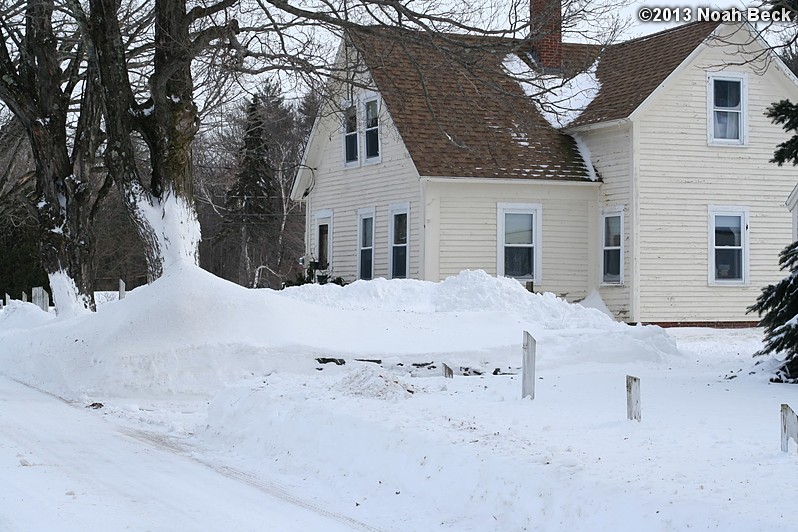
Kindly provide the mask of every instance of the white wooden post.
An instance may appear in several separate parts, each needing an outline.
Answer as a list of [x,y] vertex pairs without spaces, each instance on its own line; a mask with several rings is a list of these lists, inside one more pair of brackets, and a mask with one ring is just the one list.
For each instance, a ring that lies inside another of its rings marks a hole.
[[627,402],[627,419],[632,420],[641,421],[641,411],[640,388],[640,379],[633,376],[627,375],[626,378]]
[[22,293],[22,300],[23,302],[27,302],[28,301],[27,294],[24,290]]
[[34,287],[32,290],[32,302],[44,311],[48,313],[50,303],[49,299],[49,295],[47,291],[42,287]]
[[536,342],[529,332],[524,331],[523,336],[522,382],[522,399],[529,396],[531,400],[535,398],[535,374],[536,352]]
[[442,363],[443,375],[446,378],[453,378],[453,371],[451,367],[444,363]]
[[781,450],[784,452],[788,452],[788,446],[789,438],[791,438],[798,443],[798,417],[788,404],[781,404]]
[[7,307],[10,303],[11,298],[10,298],[9,294],[5,293],[5,304]]
[[126,292],[125,287],[126,287],[125,283],[121,278],[119,281],[119,286],[118,299],[121,300],[125,298]]

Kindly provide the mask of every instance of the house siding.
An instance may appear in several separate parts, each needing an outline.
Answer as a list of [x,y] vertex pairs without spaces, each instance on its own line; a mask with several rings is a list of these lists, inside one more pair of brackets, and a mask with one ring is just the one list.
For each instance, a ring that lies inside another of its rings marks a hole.
[[[624,241],[624,255],[623,259],[624,281],[622,285],[601,285],[601,263],[598,257],[595,272],[595,279],[591,284],[592,288],[598,286],[600,295],[607,306],[618,320],[630,320],[631,288],[633,279],[630,255],[633,248],[631,204],[630,198],[632,169],[631,164],[632,137],[630,124],[623,124],[577,133],[590,150],[592,162],[602,180],[599,190],[598,199],[599,214],[605,208],[623,207],[624,219],[623,237]],[[596,249],[591,252],[601,255],[601,219],[598,213],[595,220],[589,224],[595,233]]]
[[594,226],[597,215],[597,184],[591,183],[559,184],[523,182],[504,180],[487,183],[461,179],[427,181],[425,185],[425,198],[427,217],[427,245],[426,252],[428,279],[439,280],[465,269],[481,269],[492,275],[497,275],[497,211],[499,203],[538,204],[542,205],[542,263],[541,282],[535,284],[535,291],[548,291],[565,297],[571,301],[585,297],[589,287],[589,272],[597,268],[595,253],[589,253],[596,246]]
[[[648,322],[756,320],[756,316],[745,314],[746,308],[753,303],[763,287],[783,277],[778,267],[778,254],[791,240],[791,220],[785,201],[796,182],[794,169],[769,163],[776,145],[787,137],[780,127],[771,123],[763,114],[771,103],[785,98],[798,99],[798,89],[789,78],[772,64],[766,69],[760,61],[727,67],[726,71],[747,73],[747,146],[710,146],[707,137],[707,71],[716,71],[729,60],[728,49],[708,45],[697,55],[690,65],[668,82],[667,88],[654,96],[634,116],[638,150],[636,154],[639,176],[639,299],[638,320]],[[710,206],[745,206],[749,209],[750,273],[747,286],[714,286],[709,283],[709,210]],[[734,56],[736,63],[746,56]],[[748,39],[747,35],[730,39]]]
[[327,208],[333,212],[332,231],[331,275],[350,281],[357,279],[357,239],[358,209],[375,208],[374,277],[389,277],[389,229],[391,204],[409,203],[409,261],[408,278],[419,278],[422,218],[419,178],[411,159],[384,105],[382,105],[380,119],[380,162],[349,168],[345,167],[343,153],[343,138],[340,115],[328,111],[316,126],[311,154],[314,160],[307,163],[314,167],[314,184],[307,200],[306,254],[312,257],[317,257],[314,214]]

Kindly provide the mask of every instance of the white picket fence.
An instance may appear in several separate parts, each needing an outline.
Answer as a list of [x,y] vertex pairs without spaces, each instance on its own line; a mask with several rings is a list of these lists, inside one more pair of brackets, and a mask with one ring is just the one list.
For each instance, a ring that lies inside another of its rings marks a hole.
[[536,341],[528,331],[524,331],[523,336],[522,349],[523,353],[522,357],[522,399],[528,397],[533,401],[535,397],[536,351]]
[[640,378],[628,375],[627,375],[626,378],[627,402],[627,419],[641,422]]
[[[44,311],[48,312],[51,304],[50,295],[43,287],[33,287],[31,291],[31,302],[36,305]],[[119,279],[118,298],[120,300],[124,299],[126,295],[126,285],[124,281]],[[4,301],[0,301],[0,309],[9,305],[12,299],[8,293],[4,293]],[[24,290],[21,295],[21,301],[28,302],[28,294]]]
[[[42,287],[33,287],[32,290],[31,302],[46,312],[49,311],[50,303],[50,297],[48,292]],[[4,302],[0,300],[0,309],[9,305],[12,299],[8,293],[4,293]],[[21,295],[21,301],[28,302],[28,297],[27,292],[23,291]]]
[[798,445],[798,417],[789,405],[785,404],[781,404],[781,450],[786,453],[788,450],[789,439],[792,438]]

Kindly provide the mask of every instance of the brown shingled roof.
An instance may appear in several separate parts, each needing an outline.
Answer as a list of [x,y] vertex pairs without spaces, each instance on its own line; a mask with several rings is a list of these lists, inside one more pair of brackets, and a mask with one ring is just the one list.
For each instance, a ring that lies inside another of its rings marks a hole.
[[573,138],[553,128],[543,119],[515,81],[507,77],[500,64],[504,56],[524,43],[507,39],[451,37],[459,42],[407,33],[398,38],[384,29],[355,34],[352,41],[360,51],[388,110],[406,145],[420,175],[425,176],[583,180],[589,175]]
[[[421,176],[585,180],[588,171],[573,138],[554,128],[543,118],[517,82],[508,76],[501,65],[506,54],[530,51],[530,42],[510,39],[448,35],[432,37],[427,34],[371,27],[351,35],[351,42],[359,51]],[[563,60],[566,71],[584,71],[600,53],[597,75],[601,84],[601,91],[571,126],[584,125],[628,117],[715,28],[717,23],[693,23],[601,49],[590,45],[563,43]]]
[[[597,71],[597,75],[601,85],[601,90],[597,96],[570,126],[577,126],[624,118],[629,116],[710,34],[719,24],[708,22],[698,22],[684,25],[658,33],[610,46],[601,55]],[[567,45],[564,49],[563,54],[585,54],[579,45]]]

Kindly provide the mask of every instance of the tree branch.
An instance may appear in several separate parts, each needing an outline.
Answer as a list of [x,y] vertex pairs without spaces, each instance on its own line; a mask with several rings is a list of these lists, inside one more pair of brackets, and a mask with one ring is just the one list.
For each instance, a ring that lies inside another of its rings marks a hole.
[[223,0],[211,6],[196,6],[187,13],[187,23],[190,24],[202,18],[204,18],[234,6],[240,0]]

